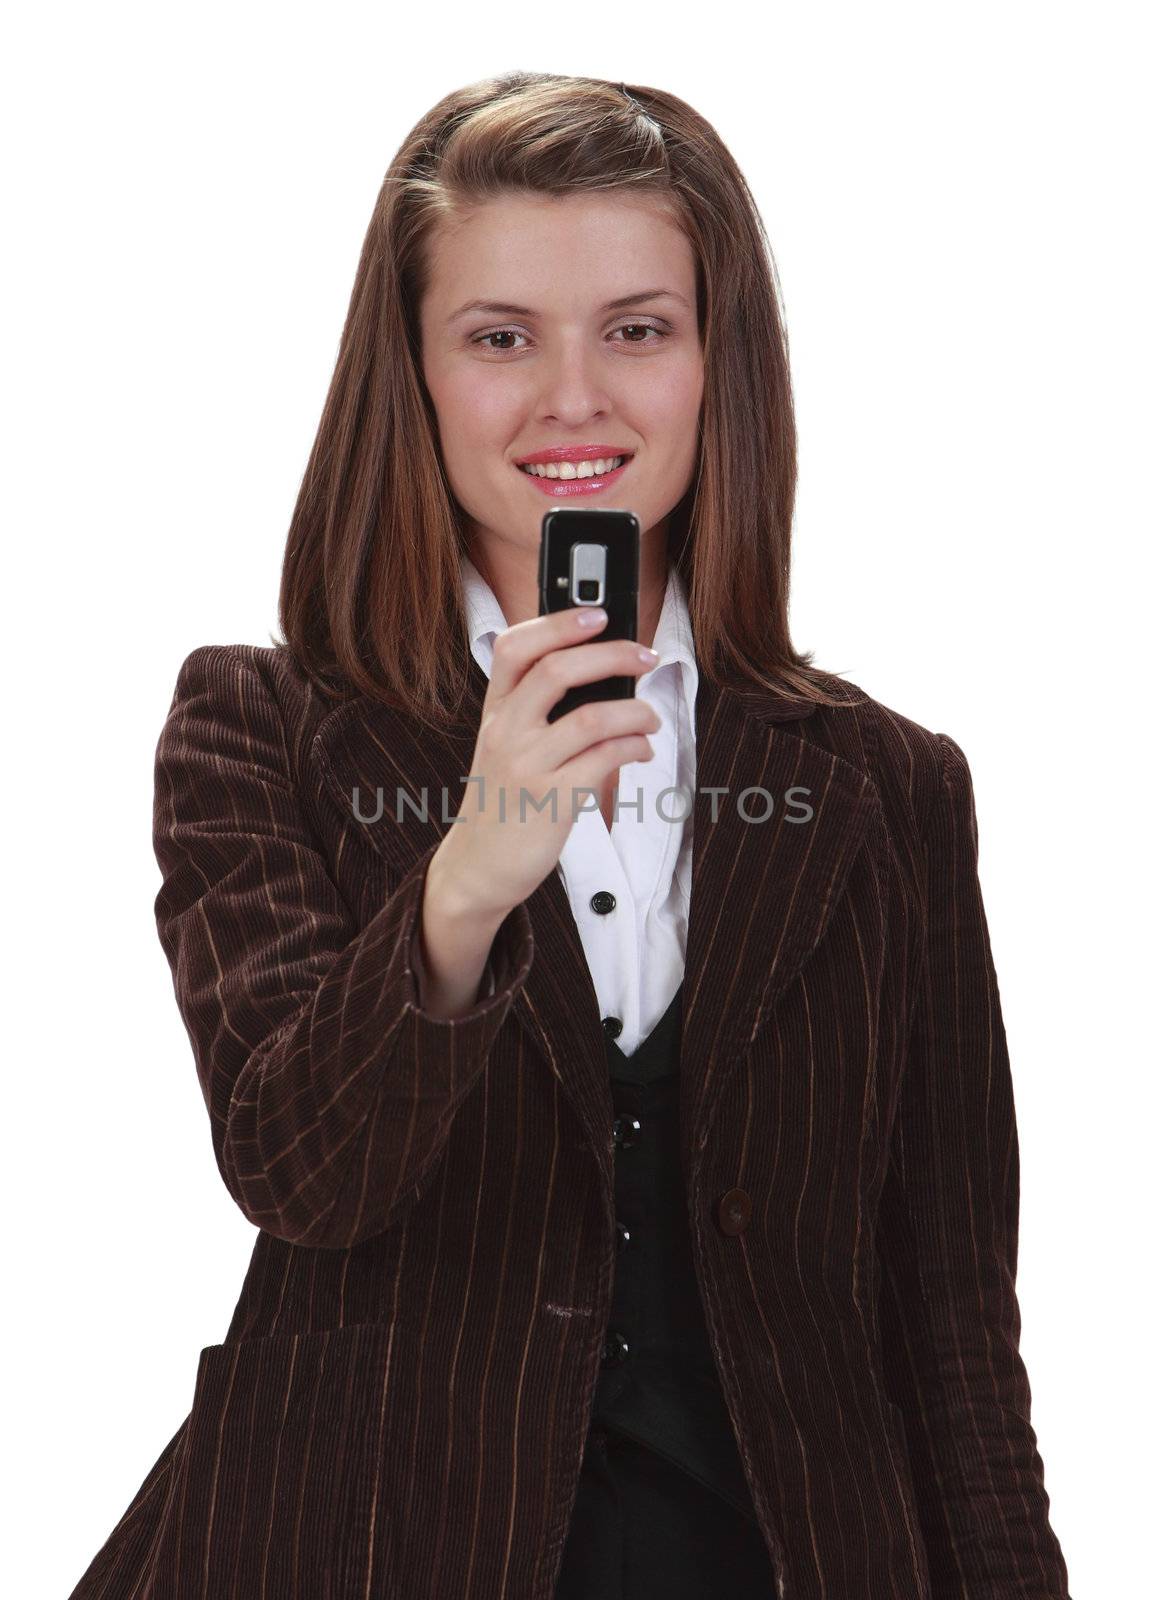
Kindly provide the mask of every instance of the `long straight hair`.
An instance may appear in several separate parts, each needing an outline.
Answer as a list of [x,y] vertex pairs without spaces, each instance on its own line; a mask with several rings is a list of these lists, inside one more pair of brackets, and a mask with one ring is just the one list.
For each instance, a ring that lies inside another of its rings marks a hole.
[[516,71],[478,82],[443,97],[412,129],[386,172],[364,240],[333,376],[289,528],[279,599],[280,639],[323,696],[367,694],[434,724],[459,715],[468,669],[468,636],[460,573],[466,528],[442,467],[434,409],[422,375],[419,310],[428,282],[430,233],[464,209],[510,193],[550,196],[627,190],[667,209],[692,245],[696,263],[698,321],[704,356],[704,389],[696,478],[669,518],[668,554],[685,582],[698,667],[716,683],[728,678],[822,704],[846,703],[849,687],[793,649],[788,624],[791,531],[797,476],[796,426],[778,274],[759,213],[742,173],[713,127],[683,100],[659,90],[547,73]]

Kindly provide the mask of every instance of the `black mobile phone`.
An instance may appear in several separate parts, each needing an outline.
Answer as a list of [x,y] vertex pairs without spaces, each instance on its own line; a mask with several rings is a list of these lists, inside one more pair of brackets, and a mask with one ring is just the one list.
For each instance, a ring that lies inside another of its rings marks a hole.
[[[576,606],[603,606],[609,621],[590,640],[637,639],[640,548],[640,523],[633,512],[604,509],[559,509],[548,510],[543,517],[539,557],[539,615],[545,615]],[[635,697],[636,677],[619,675],[572,686],[548,713],[550,723],[587,701]]]

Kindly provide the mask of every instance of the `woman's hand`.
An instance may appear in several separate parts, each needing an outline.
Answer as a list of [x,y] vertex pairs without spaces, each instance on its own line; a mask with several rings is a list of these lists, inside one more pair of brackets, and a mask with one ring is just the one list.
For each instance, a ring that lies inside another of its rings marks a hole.
[[651,670],[658,658],[652,651],[642,660],[638,643],[626,640],[587,641],[606,621],[605,612],[594,628],[579,624],[591,616],[591,608],[575,607],[514,625],[496,638],[491,673],[466,790],[458,815],[435,854],[439,877],[454,884],[459,907],[496,924],[532,893],[557,864],[587,790],[599,794],[607,777],[625,763],[651,759],[653,752],[647,734],[657,731],[662,722],[650,704],[638,697],[586,703],[550,723],[546,715],[572,685]]

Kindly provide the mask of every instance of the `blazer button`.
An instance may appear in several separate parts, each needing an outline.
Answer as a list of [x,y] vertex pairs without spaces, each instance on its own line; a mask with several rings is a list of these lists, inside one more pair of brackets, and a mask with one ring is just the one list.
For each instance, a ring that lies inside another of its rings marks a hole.
[[612,1126],[612,1133],[615,1144],[621,1148],[629,1148],[635,1144],[641,1132],[641,1120],[635,1116],[619,1116],[614,1119]]
[[620,1221],[616,1221],[617,1241],[617,1247],[620,1249],[624,1248],[630,1241],[631,1236],[629,1228]]
[[607,915],[616,908],[617,900],[613,893],[606,891],[598,891],[591,898],[589,903],[592,910],[599,915]]
[[628,1341],[620,1334],[616,1332],[609,1332],[605,1337],[602,1354],[602,1366],[607,1367],[615,1367],[620,1365],[624,1362],[629,1351]]
[[718,1202],[716,1215],[719,1228],[726,1235],[733,1236],[742,1233],[748,1226],[751,1218],[752,1204],[749,1194],[741,1188],[734,1188],[721,1197]]

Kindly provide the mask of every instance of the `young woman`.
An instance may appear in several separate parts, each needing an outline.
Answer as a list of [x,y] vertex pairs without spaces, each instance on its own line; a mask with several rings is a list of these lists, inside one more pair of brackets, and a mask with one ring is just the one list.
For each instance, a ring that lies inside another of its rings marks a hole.
[[[796,444],[786,348],[767,240],[742,176],[712,127],[674,95],[589,80],[520,72],[449,95],[418,124],[388,170],[362,253],[334,378],[289,534],[275,647],[201,646],[183,662],[156,756],[157,922],[196,1059],[222,1179],[259,1234],[225,1341],[202,1349],[189,1411],[74,1592],[74,1599],[501,1600],[1065,1598],[1069,1592],[1033,1432],[1016,1294],[1018,1151],[1011,1078],[980,890],[971,776],[961,748],[814,666],[791,645],[786,617]],[[542,513],[555,504],[633,510],[643,533],[639,649],[583,626],[583,608],[537,617],[536,568]],[[568,685],[633,672],[637,696],[546,719]]]

